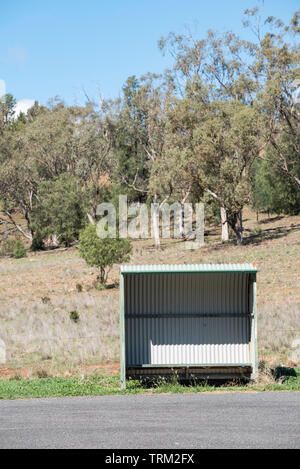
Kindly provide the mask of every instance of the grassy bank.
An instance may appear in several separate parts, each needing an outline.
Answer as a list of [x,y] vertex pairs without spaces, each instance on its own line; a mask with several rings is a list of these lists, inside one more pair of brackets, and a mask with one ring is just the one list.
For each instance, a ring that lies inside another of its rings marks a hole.
[[13,399],[36,398],[84,396],[94,396],[124,394],[134,394],[177,393],[223,392],[280,391],[300,391],[300,370],[299,367],[296,371],[297,376],[288,378],[283,382],[264,377],[261,378],[258,384],[238,385],[230,384],[219,386],[210,385],[206,383],[189,386],[184,386],[175,381],[170,383],[162,382],[149,388],[143,387],[139,381],[128,381],[126,390],[120,390],[120,379],[118,375],[114,376],[94,376],[86,378],[52,378],[30,379],[0,380],[0,399]]

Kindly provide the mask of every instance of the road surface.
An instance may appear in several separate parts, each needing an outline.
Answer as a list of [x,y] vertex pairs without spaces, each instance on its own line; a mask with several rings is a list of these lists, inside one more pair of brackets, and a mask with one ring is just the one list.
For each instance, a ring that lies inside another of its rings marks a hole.
[[300,392],[266,392],[264,393],[210,393],[166,395],[136,395],[68,398],[0,401],[0,448],[106,448],[110,449],[131,448],[137,449],[148,448],[154,449],[249,448],[300,448]]

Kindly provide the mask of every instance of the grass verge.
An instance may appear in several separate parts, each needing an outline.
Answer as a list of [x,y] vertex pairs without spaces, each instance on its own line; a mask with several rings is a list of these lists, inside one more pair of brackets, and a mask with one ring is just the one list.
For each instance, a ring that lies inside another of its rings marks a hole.
[[94,376],[86,378],[49,378],[0,380],[0,399],[14,399],[37,398],[61,397],[82,396],[91,396],[133,394],[178,393],[219,392],[274,391],[300,391],[300,367],[296,371],[297,376],[288,378],[283,382],[280,381],[266,384],[256,384],[240,385],[229,384],[221,386],[214,386],[206,383],[189,386],[182,385],[177,382],[163,382],[150,388],[143,387],[139,381],[128,381],[126,390],[120,390],[120,379],[118,375],[114,376]]

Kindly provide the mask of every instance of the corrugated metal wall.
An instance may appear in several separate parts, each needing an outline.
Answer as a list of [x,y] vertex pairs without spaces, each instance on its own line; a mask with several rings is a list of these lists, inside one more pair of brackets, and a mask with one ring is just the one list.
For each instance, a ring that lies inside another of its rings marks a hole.
[[245,273],[212,273],[208,274],[196,273],[157,273],[153,274],[134,274],[126,275],[124,279],[125,303],[126,366],[134,365],[151,364],[160,365],[203,364],[246,364],[250,363],[249,348],[249,274]]

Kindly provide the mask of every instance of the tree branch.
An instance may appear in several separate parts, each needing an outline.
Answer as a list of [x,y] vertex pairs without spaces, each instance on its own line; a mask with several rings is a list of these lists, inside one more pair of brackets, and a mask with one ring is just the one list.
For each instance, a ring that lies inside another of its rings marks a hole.
[[32,241],[32,235],[25,232],[20,225],[16,223],[12,216],[8,211],[2,210],[1,213],[5,214],[9,219],[10,220],[6,222],[13,225],[14,225],[17,230],[25,237],[31,241]]

